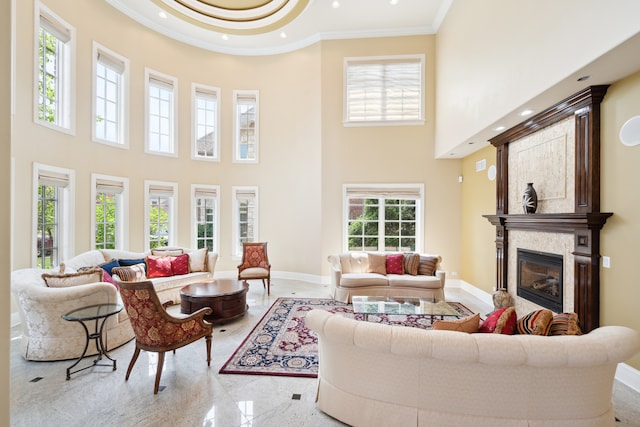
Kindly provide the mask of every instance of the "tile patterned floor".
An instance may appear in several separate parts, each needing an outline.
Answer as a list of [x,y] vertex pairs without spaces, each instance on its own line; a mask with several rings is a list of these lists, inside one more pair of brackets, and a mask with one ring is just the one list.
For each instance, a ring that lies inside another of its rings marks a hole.
[[[160,393],[153,395],[153,387],[157,358],[155,354],[142,351],[128,382],[123,379],[135,345],[132,341],[109,353],[117,360],[117,371],[99,367],[82,371],[66,381],[66,368],[73,362],[27,362],[20,356],[18,339],[20,332],[18,327],[12,328],[11,357],[11,426],[208,426],[339,426],[344,425],[319,411],[314,404],[316,380],[307,378],[237,375],[218,375],[218,371],[252,328],[278,297],[329,297],[328,287],[309,283],[281,279],[272,281],[271,296],[267,297],[259,282],[252,284],[247,298],[250,308],[246,316],[228,324],[214,327],[211,367],[207,367],[204,340],[166,355]],[[640,426],[640,394],[617,382],[614,389],[614,403],[619,427]],[[461,289],[447,289],[447,300],[462,302],[474,312],[487,313],[492,308]]]

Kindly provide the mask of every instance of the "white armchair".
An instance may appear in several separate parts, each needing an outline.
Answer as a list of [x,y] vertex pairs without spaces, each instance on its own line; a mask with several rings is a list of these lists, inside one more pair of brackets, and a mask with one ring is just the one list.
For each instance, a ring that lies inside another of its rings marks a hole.
[[[104,282],[57,288],[47,286],[41,276],[46,270],[33,268],[12,271],[11,280],[11,287],[18,309],[22,327],[21,349],[23,357],[28,360],[49,361],[77,358],[82,353],[86,340],[85,331],[78,322],[64,321],[61,316],[75,308],[102,303],[120,303],[118,291],[113,284]],[[125,343],[134,337],[133,329],[124,310],[119,314],[106,320],[103,336],[106,349],[110,350]],[[86,355],[98,354],[92,340]]]

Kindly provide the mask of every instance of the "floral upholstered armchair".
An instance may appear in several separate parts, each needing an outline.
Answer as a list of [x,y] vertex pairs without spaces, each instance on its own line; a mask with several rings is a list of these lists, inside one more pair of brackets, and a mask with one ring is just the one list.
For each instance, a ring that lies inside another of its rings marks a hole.
[[206,341],[207,362],[210,366],[211,354],[212,325],[204,320],[204,316],[213,313],[211,308],[203,308],[186,317],[175,317],[168,314],[159,299],[151,281],[133,282],[118,282],[121,296],[135,334],[136,346],[125,377],[127,381],[141,350],[158,353],[158,362],[154,390],[154,394],[157,394],[163,368],[165,352],[179,348],[205,337]]
[[238,267],[238,280],[244,280],[261,279],[264,287],[266,288],[268,296],[270,293],[270,270],[271,266],[268,259],[267,250],[267,242],[243,242],[243,255],[242,262]]

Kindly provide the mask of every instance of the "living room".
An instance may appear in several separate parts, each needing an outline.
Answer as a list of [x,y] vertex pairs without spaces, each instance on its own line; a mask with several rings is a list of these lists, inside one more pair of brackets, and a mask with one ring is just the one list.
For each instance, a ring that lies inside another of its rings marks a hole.
[[[6,5],[3,56],[12,60],[2,68],[2,139],[12,143],[3,145],[3,236],[5,283],[3,338],[9,339],[9,318],[15,319],[16,310],[9,291],[9,271],[33,266],[34,230],[32,222],[34,163],[72,170],[75,177],[75,209],[65,259],[92,248],[92,174],[127,178],[129,191],[126,249],[146,251],[145,181],[175,183],[178,200],[174,244],[192,246],[190,190],[192,184],[218,185],[220,234],[216,249],[219,254],[217,272],[233,273],[239,261],[234,246],[232,205],[234,188],[258,187],[259,238],[268,242],[275,276],[327,284],[330,267],[326,257],[344,249],[344,184],[423,184],[423,223],[420,231],[421,251],[441,254],[449,283],[486,299],[496,285],[495,228],[482,215],[496,213],[496,182],[487,178],[487,170],[496,165],[495,148],[486,142],[498,134],[497,125],[510,127],[525,119],[516,115],[526,106],[539,112],[591,84],[611,84],[602,103],[601,140],[601,212],[613,212],[600,235],[600,254],[611,259],[611,268],[600,268],[600,325],[624,325],[640,331],[635,301],[640,300],[640,292],[634,284],[634,243],[640,236],[640,226],[636,220],[640,199],[630,186],[638,180],[638,149],[620,144],[618,134],[625,121],[639,113],[640,77],[637,57],[626,53],[638,43],[638,5],[632,0],[611,5],[603,1],[577,2],[528,2],[520,8],[503,1],[483,2],[482,7],[469,1],[453,1],[437,33],[323,41],[284,54],[253,56],[218,53],[185,44],[144,27],[105,2],[73,2],[68,0],[42,3],[76,30],[75,131],[63,133],[34,123],[34,2],[12,2]],[[425,124],[413,126],[343,127],[343,63],[345,58],[424,54]],[[130,60],[130,94],[128,150],[92,142],[91,111],[93,41]],[[177,148],[175,157],[149,154],[145,151],[145,68],[174,77],[178,81]],[[221,116],[220,154],[217,162],[194,161],[191,157],[191,83],[220,88]],[[260,147],[257,163],[243,164],[232,161],[233,95],[236,90],[259,91]],[[625,373],[639,390],[640,356],[629,360]],[[7,352],[2,354],[4,387],[9,389]],[[616,68],[615,79],[602,81],[597,72]],[[476,163],[485,160],[487,169],[476,172]],[[583,83],[575,81],[588,73],[592,77]],[[11,16],[15,16],[15,34],[11,33]]]

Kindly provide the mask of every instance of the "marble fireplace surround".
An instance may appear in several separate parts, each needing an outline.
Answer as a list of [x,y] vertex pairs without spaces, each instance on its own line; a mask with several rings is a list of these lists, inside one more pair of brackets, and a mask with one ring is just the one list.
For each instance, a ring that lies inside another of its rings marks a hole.
[[[564,265],[563,311],[574,311],[578,314],[583,330],[587,332],[599,326],[599,258],[599,233],[611,213],[600,213],[600,105],[609,86],[590,86],[490,140],[496,148],[497,181],[496,186],[496,215],[484,215],[496,228],[496,288],[506,288],[515,298],[517,312],[524,313],[541,307],[516,295],[517,267],[517,248],[526,249],[563,255]],[[521,204],[522,192],[528,182],[533,182],[539,197],[538,209],[535,214],[525,214]]]

